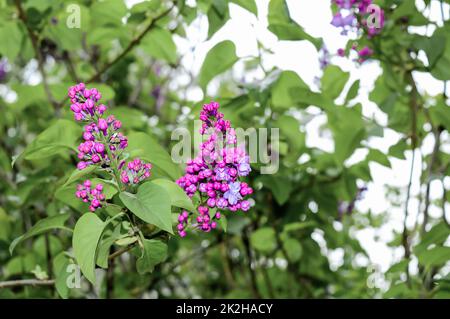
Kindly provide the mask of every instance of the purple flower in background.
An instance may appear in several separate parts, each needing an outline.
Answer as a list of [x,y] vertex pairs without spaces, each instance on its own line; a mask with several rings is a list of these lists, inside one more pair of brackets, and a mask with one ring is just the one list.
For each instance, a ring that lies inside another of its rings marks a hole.
[[156,85],[151,92],[152,97],[154,98],[156,102],[155,103],[156,110],[159,111],[164,103],[165,99],[165,98],[160,85]]
[[324,46],[320,49],[319,54],[319,61],[320,67],[322,70],[327,66],[330,64],[330,54],[326,46]]
[[350,14],[344,17],[340,14],[342,13],[338,13],[333,16],[331,23],[331,24],[336,27],[340,27],[344,28],[348,26],[350,27],[354,25],[354,23],[356,20],[355,16],[352,14]]
[[351,215],[355,206],[357,201],[360,201],[363,197],[364,192],[369,188],[365,186],[358,188],[357,192],[354,198],[349,202],[344,201],[340,201],[338,204],[338,220],[341,220],[344,215],[344,214]]
[[7,72],[7,60],[5,59],[1,59],[0,62],[0,81],[2,81],[6,78]]

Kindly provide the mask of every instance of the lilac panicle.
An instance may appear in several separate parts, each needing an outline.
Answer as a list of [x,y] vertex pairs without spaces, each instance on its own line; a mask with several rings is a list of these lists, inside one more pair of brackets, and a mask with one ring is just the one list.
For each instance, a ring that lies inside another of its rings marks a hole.
[[[69,88],[68,93],[71,104],[70,108],[74,115],[75,120],[85,122],[84,130],[82,136],[84,141],[78,146],[78,155],[79,162],[76,166],[80,171],[91,165],[96,165],[112,173],[117,170],[119,176],[117,182],[126,186],[130,185],[134,185],[150,177],[151,164],[143,162],[139,159],[135,159],[124,165],[125,161],[121,159],[123,151],[128,147],[128,139],[120,131],[122,123],[113,116],[104,117],[107,107],[99,102],[102,96],[96,88],[88,89],[83,82]],[[103,186],[100,184],[94,189],[89,189],[90,181],[87,181],[83,184],[78,186],[76,196],[84,201],[90,203],[90,210],[93,211],[104,206],[105,199],[102,193]]]
[[[207,138],[200,146],[199,156],[187,162],[186,173],[177,182],[190,198],[199,193],[202,202],[198,209],[198,215],[193,221],[193,226],[201,231],[208,232],[217,227],[217,220],[221,219],[221,213],[217,210],[240,211],[249,211],[251,204],[245,197],[253,193],[253,189],[239,179],[246,176],[251,172],[249,157],[244,150],[236,146],[236,137],[235,132],[231,127],[231,123],[223,118],[223,114],[218,111],[219,105],[216,101],[204,105],[200,115],[202,126],[199,132]],[[182,237],[186,236],[186,230],[189,224],[189,214],[186,210],[179,215],[178,233]],[[227,146],[223,148],[217,147],[219,142],[223,142]]]
[[[379,17],[379,26],[373,26],[368,23],[368,17],[373,13],[373,8],[369,7],[373,4],[373,0],[331,0],[337,7],[339,11],[334,14],[331,23],[334,26],[342,29],[341,34],[345,35],[350,31],[354,31],[358,34],[366,33],[369,39],[379,34],[384,27],[385,21],[384,11],[380,8]],[[357,62],[362,63],[368,59],[373,55],[373,50],[367,47],[360,49],[355,45],[351,48],[356,51],[358,56],[356,60]],[[339,49],[337,55],[341,57],[345,56],[345,49]]]

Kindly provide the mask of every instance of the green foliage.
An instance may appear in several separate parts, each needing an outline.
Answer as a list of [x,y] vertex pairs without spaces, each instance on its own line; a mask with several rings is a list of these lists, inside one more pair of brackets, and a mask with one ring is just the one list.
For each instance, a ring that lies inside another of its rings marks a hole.
[[238,59],[235,52],[236,51],[235,46],[233,42],[227,40],[219,43],[210,50],[206,56],[200,71],[199,78],[199,84],[204,91],[208,84],[215,76],[224,72],[230,68]]
[[[442,213],[450,198],[447,181],[449,175],[448,134],[450,127],[450,105],[437,81],[450,80],[450,34],[448,19],[444,24],[432,22],[417,8],[414,1],[377,1],[387,15],[383,31],[369,39],[364,34],[358,41],[374,50],[371,60],[363,63],[360,79],[331,63],[312,86],[303,74],[269,65],[279,44],[256,39],[257,54],[238,58],[233,38],[222,29],[230,18],[230,6],[238,6],[254,19],[266,21],[254,0],[197,0],[195,8],[184,1],[146,0],[128,7],[123,0],[75,1],[80,10],[80,29],[66,26],[70,14],[64,1],[0,1],[0,61],[7,61],[7,74],[0,79],[0,281],[37,280],[38,285],[0,289],[0,298],[140,298],[152,295],[167,298],[450,298],[448,263],[450,259],[448,215]],[[235,128],[279,128],[279,141],[270,142],[267,155],[280,156],[276,174],[261,175],[262,162],[252,163],[252,172],[245,180],[254,190],[249,212],[224,213],[214,207],[209,216],[222,212],[216,231],[198,233],[193,224],[186,238],[180,239],[175,228],[180,211],[196,214],[199,197],[189,198],[176,183],[185,168],[171,159],[173,131],[181,126],[192,130],[202,104],[213,100],[220,102],[222,111]],[[112,178],[108,167],[90,166],[82,171],[75,169],[83,125],[73,120],[66,88],[81,81],[102,91],[102,103],[108,105],[107,116],[114,115],[121,123],[129,144],[123,155],[128,160],[139,158],[153,164],[149,181],[127,188]],[[304,41],[319,50],[323,40],[313,37],[296,21],[288,0],[268,0],[267,29],[280,41]],[[387,247],[397,257],[385,272],[374,266],[360,233],[375,234],[375,241],[382,246],[390,229],[396,229]],[[87,205],[74,196],[77,184],[87,179],[103,184],[107,205],[92,214]],[[399,164],[409,168],[413,148],[416,162],[409,197],[407,185],[389,184]],[[335,148],[328,152],[315,143],[308,125],[318,119],[317,134]],[[381,71],[373,86],[364,77],[369,63]],[[432,94],[417,86],[422,76],[439,89]],[[369,207],[359,204],[363,184],[371,193]],[[406,209],[417,225],[402,228]],[[202,63],[197,59],[197,47],[210,47]],[[79,288],[66,284],[77,280],[78,266],[84,278]],[[434,32],[422,35],[410,26],[424,27]],[[199,71],[193,69],[191,55],[202,64]],[[381,170],[393,175],[387,178],[373,174]],[[46,278],[55,283],[49,287],[40,286]],[[197,30],[196,22],[206,22],[204,30]],[[26,17],[19,15],[17,3],[21,5]],[[372,183],[383,180],[384,189]],[[367,109],[366,93],[371,103]]]
[[75,225],[72,242],[74,253],[77,263],[80,267],[83,274],[91,283],[95,284],[95,264],[97,253],[97,247],[106,225],[99,217],[91,213],[84,213],[78,220],[76,225]]
[[139,273],[143,274],[147,272],[152,272],[155,266],[165,260],[167,255],[167,245],[161,241],[153,240],[144,240],[143,245],[144,246],[142,255],[137,261],[137,269]]
[[141,185],[138,190],[137,194],[133,194],[126,192],[120,193],[120,198],[124,204],[131,212],[144,221],[148,223],[156,226],[163,230],[173,234],[172,226],[171,205],[173,202],[170,195],[165,188],[153,182],[148,182]]

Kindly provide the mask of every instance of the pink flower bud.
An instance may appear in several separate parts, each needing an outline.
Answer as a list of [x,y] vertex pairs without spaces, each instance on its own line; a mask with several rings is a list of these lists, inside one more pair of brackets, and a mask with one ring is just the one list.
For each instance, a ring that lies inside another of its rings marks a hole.
[[108,124],[105,119],[99,119],[98,123],[98,127],[99,129],[104,131],[107,130],[108,126]]
[[105,149],[104,145],[101,143],[97,143],[96,142],[95,147],[96,152],[101,153],[103,153]]
[[83,161],[82,161],[77,164],[77,168],[78,170],[82,170],[86,168],[87,167],[87,163]]

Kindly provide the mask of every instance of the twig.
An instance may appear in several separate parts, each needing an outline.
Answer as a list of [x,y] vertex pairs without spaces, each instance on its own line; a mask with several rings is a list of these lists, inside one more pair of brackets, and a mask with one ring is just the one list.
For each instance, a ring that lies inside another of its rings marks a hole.
[[31,28],[27,23],[27,17],[22,7],[20,0],[15,0],[15,4],[18,11],[19,19],[22,21],[26,28],[34,50],[38,63],[38,68],[41,74],[42,78],[43,86],[49,101],[55,109],[58,115],[59,113],[60,105],[54,98],[51,92],[48,82],[47,76],[44,69],[44,59],[40,50],[39,45],[39,40],[37,36]]
[[411,167],[410,169],[409,180],[407,188],[407,198],[406,196],[404,215],[403,230],[402,243],[405,250],[405,254],[404,255],[405,259],[409,259],[410,255],[410,251],[407,224],[407,219],[409,214],[408,212],[408,208],[411,195],[411,190],[413,174],[414,170],[415,154],[416,153],[414,149],[413,148],[412,153]]
[[108,260],[112,260],[129,251],[135,247],[136,243],[134,243],[130,245],[120,249],[117,251],[108,256]]
[[144,69],[144,70],[136,85],[130,95],[128,101],[128,105],[134,105],[136,102],[141,92],[143,87],[144,79],[148,77],[152,69],[154,63],[150,63],[150,65]]
[[22,280],[16,280],[0,282],[0,289],[16,287],[23,286],[51,286],[55,284],[55,280],[51,279],[47,280],[29,279],[26,279]]
[[431,156],[427,169],[427,181],[425,198],[424,217],[422,225],[422,233],[425,233],[426,229],[426,226],[428,222],[429,214],[428,212],[430,204],[430,198],[431,180],[431,176],[433,167],[438,157],[440,146],[440,132],[439,128],[436,128],[430,123],[432,125],[435,141],[434,147]]
[[444,179],[441,179],[441,182],[443,190],[442,203],[441,202],[442,207],[443,219],[447,226],[450,227],[450,222],[447,220],[446,215],[446,189],[444,181]]
[[261,298],[260,294],[258,290],[257,282],[255,273],[252,268],[251,264],[253,259],[252,256],[252,252],[250,246],[249,238],[247,232],[247,230],[244,230],[242,234],[242,239],[245,249],[247,257],[247,265],[250,276],[250,281],[253,294],[255,298],[259,299]]
[[158,16],[151,20],[149,24],[137,37],[133,39],[123,51],[118,56],[108,63],[107,63],[95,74],[86,82],[89,83],[95,81],[109,69],[129,53],[135,46],[139,44],[145,35],[155,26],[156,22],[163,18],[171,12],[175,5],[173,3],[170,7]]
[[[106,299],[109,299],[113,298],[114,286],[114,275],[115,263],[115,259],[113,258],[108,258],[108,267],[106,277]],[[112,249],[114,249],[113,246]]]
[[[131,41],[127,47],[115,58],[110,62],[106,64],[93,75],[92,77],[85,81],[85,83],[90,83],[96,81],[102,75],[118,62],[130,52],[135,46],[139,44],[143,37],[155,26],[156,22],[166,16],[173,9],[175,5],[173,3],[172,6],[158,16],[154,18],[144,30],[144,31]],[[57,103],[59,109],[68,99],[67,95],[64,99]]]

